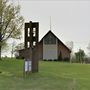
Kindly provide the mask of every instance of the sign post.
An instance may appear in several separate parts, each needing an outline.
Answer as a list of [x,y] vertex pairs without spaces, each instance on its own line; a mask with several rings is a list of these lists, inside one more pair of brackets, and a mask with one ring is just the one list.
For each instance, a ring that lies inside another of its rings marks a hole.
[[24,60],[25,62],[25,72],[30,72],[32,69],[32,62],[28,59]]
[[32,61],[26,58],[24,61],[24,78],[28,73],[29,75],[32,70]]

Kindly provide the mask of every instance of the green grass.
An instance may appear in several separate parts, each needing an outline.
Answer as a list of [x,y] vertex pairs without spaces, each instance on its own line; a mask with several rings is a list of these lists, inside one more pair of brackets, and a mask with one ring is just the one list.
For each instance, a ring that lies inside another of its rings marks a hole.
[[28,76],[25,78],[23,78],[23,61],[21,60],[7,60],[9,59],[0,61],[0,90],[90,90],[90,65],[88,64],[77,64],[73,63],[73,64],[68,63],[56,62],[50,61],[52,62],[40,61],[39,64],[39,72],[37,73],[33,73]]

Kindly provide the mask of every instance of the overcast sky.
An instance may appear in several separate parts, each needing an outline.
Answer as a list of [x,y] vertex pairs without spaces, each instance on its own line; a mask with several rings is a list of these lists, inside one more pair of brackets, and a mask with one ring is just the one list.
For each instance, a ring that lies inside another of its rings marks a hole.
[[54,34],[58,36],[57,37],[63,42],[66,43],[68,41],[73,41],[74,43],[74,51],[76,51],[80,48],[84,49],[86,53],[88,53],[87,48],[88,44],[90,41],[90,10],[90,1],[88,0],[84,1],[86,0],[69,0],[68,1],[64,0],[46,0],[47,1],[43,0],[19,0],[16,2],[14,0],[14,3],[19,3],[21,6],[21,12],[20,14],[24,16],[25,22],[33,21],[34,22],[39,22],[39,41],[50,29],[50,15],[51,17],[51,23],[52,28],[51,29]]

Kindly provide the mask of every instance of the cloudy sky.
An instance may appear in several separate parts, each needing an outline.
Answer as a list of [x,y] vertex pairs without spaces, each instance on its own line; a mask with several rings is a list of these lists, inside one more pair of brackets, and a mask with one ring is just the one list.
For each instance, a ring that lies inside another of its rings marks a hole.
[[59,39],[65,43],[68,41],[73,41],[74,43],[74,51],[76,51],[80,48],[84,49],[86,53],[88,53],[87,48],[88,44],[90,41],[90,10],[90,1],[88,0],[13,0],[13,2],[21,5],[21,12],[20,14],[24,16],[25,22],[33,21],[34,22],[39,22],[39,40],[50,30],[50,15],[51,17],[51,29]]

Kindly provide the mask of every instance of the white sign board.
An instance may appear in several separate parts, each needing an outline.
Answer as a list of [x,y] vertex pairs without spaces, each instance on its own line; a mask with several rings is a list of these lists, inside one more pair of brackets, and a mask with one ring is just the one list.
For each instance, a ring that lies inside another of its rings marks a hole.
[[33,62],[29,61],[29,71],[31,71],[32,63]]
[[25,72],[31,71],[32,63],[30,60],[25,60]]

